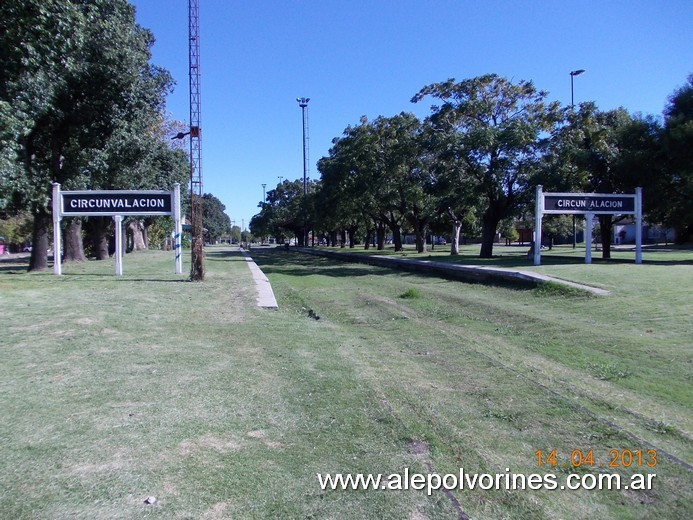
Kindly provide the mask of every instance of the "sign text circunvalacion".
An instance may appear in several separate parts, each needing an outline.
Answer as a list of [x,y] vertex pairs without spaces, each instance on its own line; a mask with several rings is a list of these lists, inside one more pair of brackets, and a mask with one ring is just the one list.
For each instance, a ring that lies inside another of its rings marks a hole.
[[620,196],[618,195],[595,195],[555,194],[544,194],[544,213],[560,213],[567,214],[572,213],[581,214],[585,213],[604,214],[629,214],[635,212],[635,197],[631,195]]

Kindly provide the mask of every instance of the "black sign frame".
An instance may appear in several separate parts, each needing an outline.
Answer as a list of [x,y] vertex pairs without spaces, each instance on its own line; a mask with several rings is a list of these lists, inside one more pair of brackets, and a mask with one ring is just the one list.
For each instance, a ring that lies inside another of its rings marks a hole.
[[120,190],[102,190],[98,191],[60,191],[60,207],[62,216],[131,216],[135,215],[148,216],[164,216],[173,214],[173,196],[171,191],[149,190],[138,191]]
[[[588,239],[585,245],[585,264],[592,264],[592,247],[591,242],[594,216],[605,214],[618,215],[630,214],[634,215],[636,228],[635,264],[642,264],[642,187],[637,187],[634,194],[577,193],[543,193],[543,185],[536,186],[533,248],[534,266],[541,266],[542,219],[544,214],[583,214],[585,218],[585,234]],[[545,208],[548,200],[550,209]]]
[[[59,183],[52,183],[53,234],[54,242],[54,251],[61,251],[61,229],[60,222],[63,217],[98,216],[112,216],[115,222],[116,230],[115,234],[116,250],[114,255],[116,276],[122,276],[123,241],[122,224],[124,216],[171,216],[174,221],[174,236],[175,274],[182,274],[182,230],[180,185],[175,183],[172,191],[156,190],[140,190],[136,191],[124,190],[62,191]],[[59,255],[55,255],[53,270],[55,275],[62,275],[61,262]]]

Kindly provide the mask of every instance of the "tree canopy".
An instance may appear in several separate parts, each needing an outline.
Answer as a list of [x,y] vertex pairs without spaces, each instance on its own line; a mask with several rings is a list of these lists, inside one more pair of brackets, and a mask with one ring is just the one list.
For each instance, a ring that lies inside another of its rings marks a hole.
[[153,34],[135,23],[134,7],[125,0],[7,0],[0,5],[0,45],[2,60],[0,83],[0,205],[8,211],[29,210],[34,218],[31,270],[46,267],[47,255],[51,182],[58,182],[66,189],[170,189],[174,183],[185,179],[184,154],[167,146],[156,130],[162,123],[166,96],[173,87],[169,72],[150,64]]
[[451,136],[450,145],[455,147],[466,176],[471,179],[483,201],[481,258],[492,256],[494,238],[500,221],[509,216],[529,200],[533,183],[549,141],[548,136],[562,119],[559,103],[546,101],[547,93],[536,89],[531,81],[512,82],[495,74],[490,74],[458,82],[452,79],[424,87],[411,101],[418,102],[429,96],[443,103],[433,107],[429,118],[435,130]]
[[[396,251],[402,248],[402,233],[414,233],[419,251],[425,250],[425,237],[429,230],[439,231],[446,222],[453,238],[451,254],[456,254],[461,231],[481,238],[480,257],[492,256],[494,240],[501,231],[505,237],[519,236],[512,226],[531,227],[525,216],[533,204],[534,187],[542,183],[547,191],[632,193],[638,186],[643,188],[645,216],[649,223],[676,227],[678,240],[689,240],[693,224],[691,154],[693,148],[692,93],[693,77],[669,99],[663,124],[654,116],[632,115],[622,108],[601,112],[593,102],[582,103],[577,109],[547,101],[547,93],[536,88],[531,81],[512,82],[493,73],[457,82],[453,79],[423,87],[410,101],[417,103],[431,97],[435,103],[424,122],[406,112],[390,117],[380,116],[371,121],[362,115],[358,125],[349,126],[333,142],[328,154],[317,163],[322,178],[307,207],[292,200],[303,195],[289,184],[270,194],[252,223],[265,234],[284,233],[308,219],[314,231],[334,246],[340,233],[342,246],[360,241],[368,248],[373,238],[382,249],[388,230]],[[612,226],[624,216],[599,215],[604,258],[610,256]],[[561,236],[570,233],[568,218],[547,219],[547,236]]]
[[204,226],[206,230],[205,235],[208,242],[215,243],[222,236],[231,233],[231,222],[230,218],[225,212],[225,205],[217,198],[213,195],[207,193],[202,196],[203,214],[203,218]]

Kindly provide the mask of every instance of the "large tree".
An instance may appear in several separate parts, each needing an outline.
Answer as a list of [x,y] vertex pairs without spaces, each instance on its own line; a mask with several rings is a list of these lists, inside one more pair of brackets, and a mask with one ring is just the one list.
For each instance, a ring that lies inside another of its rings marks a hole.
[[386,228],[390,228],[396,252],[402,249],[401,229],[409,221],[422,237],[430,217],[430,204],[425,199],[423,186],[427,183],[428,175],[422,168],[421,122],[412,114],[403,112],[392,117],[380,116],[371,122],[362,116],[360,125],[347,128],[341,137],[334,140],[328,157],[322,158],[317,165],[322,175],[322,188],[320,204],[329,211],[321,215],[348,230],[351,237],[359,227],[366,229],[367,244],[372,233],[376,233],[378,248],[383,249]]
[[[559,190],[601,193],[633,193],[636,187],[643,187],[644,207],[646,211],[656,205],[666,178],[659,140],[661,129],[656,119],[649,117],[633,117],[623,108],[607,111],[599,111],[594,103],[582,103],[577,111],[569,111],[568,123],[554,135],[555,171],[548,178],[549,185]],[[598,215],[603,258],[610,258],[611,241],[613,225],[629,216],[625,215]]]
[[[0,4],[0,42],[3,74],[0,89],[0,117],[9,124],[3,132],[0,182],[9,199],[20,205],[30,208],[34,218],[33,248],[30,269],[46,268],[50,214],[48,210],[52,182],[59,182],[67,189],[100,188],[112,172],[137,162],[137,152],[146,141],[171,83],[168,73],[148,63],[153,38],[150,32],[135,24],[134,7],[125,0],[95,0],[88,2],[73,0],[7,0]],[[120,156],[113,148],[121,148]]]
[[250,224],[250,228],[254,236],[274,236],[279,240],[288,234],[293,234],[298,240],[299,247],[304,245],[303,235],[304,226],[311,226],[314,219],[314,195],[318,190],[316,181],[310,179],[307,184],[308,196],[304,202],[303,185],[303,180],[290,181],[285,180],[273,190],[267,192],[266,199],[262,204],[262,211],[252,218]]
[[[335,244],[337,234],[342,232],[345,239],[347,229],[353,246],[354,242],[354,235],[365,220],[370,220],[369,216],[372,211],[372,186],[368,185],[369,170],[375,166],[372,146],[373,136],[372,127],[365,118],[361,118],[361,125],[347,127],[341,137],[334,139],[328,156],[320,159],[318,163],[318,169],[321,175],[321,185],[315,201],[318,225],[328,236],[331,244]],[[342,239],[341,244],[344,248],[346,240]]]
[[535,176],[548,143],[548,135],[561,118],[558,102],[550,103],[546,101],[547,93],[536,89],[530,81],[513,82],[494,74],[490,74],[458,82],[453,79],[424,87],[411,100],[418,103],[428,96],[441,100],[441,104],[432,107],[431,123],[439,131],[457,135],[457,152],[464,162],[465,171],[473,178],[483,200],[481,258],[492,257],[494,238],[500,221],[514,213],[530,199]]
[[479,199],[478,186],[468,172],[462,152],[463,148],[457,141],[461,136],[456,132],[452,133],[436,131],[429,117],[426,121],[422,135],[423,163],[429,176],[428,193],[432,194],[438,220],[447,220],[451,227],[451,255],[458,255],[460,238],[463,227],[469,232],[470,223],[474,222]]
[[223,235],[231,233],[231,222],[230,218],[225,212],[225,205],[217,198],[213,195],[207,193],[202,196],[203,210],[203,218],[204,226],[206,230],[205,235],[207,242],[214,243]]
[[62,150],[65,130],[58,124],[55,105],[61,100],[61,93],[65,92],[68,78],[79,66],[74,54],[83,43],[84,20],[76,5],[55,0],[8,0],[0,3],[0,113],[3,150],[0,179],[3,205],[29,209],[34,220],[33,229],[34,240],[30,268],[39,269],[47,266],[47,260],[50,184],[51,180],[55,180],[63,164]]
[[675,229],[677,242],[682,243],[693,240],[693,74],[688,79],[686,85],[675,91],[669,100],[664,112],[665,119],[662,140],[666,159],[667,177],[656,208],[657,215],[661,221]]

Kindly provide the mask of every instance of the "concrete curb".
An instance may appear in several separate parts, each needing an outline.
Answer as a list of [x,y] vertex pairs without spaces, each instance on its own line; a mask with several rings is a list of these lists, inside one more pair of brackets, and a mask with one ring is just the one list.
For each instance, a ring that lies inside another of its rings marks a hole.
[[257,300],[257,306],[259,307],[271,309],[279,309],[269,280],[245,250],[240,249],[247,263],[255,282],[258,295]]
[[552,277],[529,271],[507,269],[483,266],[460,265],[434,261],[372,255],[328,251],[305,248],[294,248],[298,251],[319,256],[383,267],[395,268],[410,271],[431,274],[464,281],[480,283],[507,282],[535,286],[542,283],[551,282],[582,290],[600,296],[607,296],[611,293],[606,290]]

